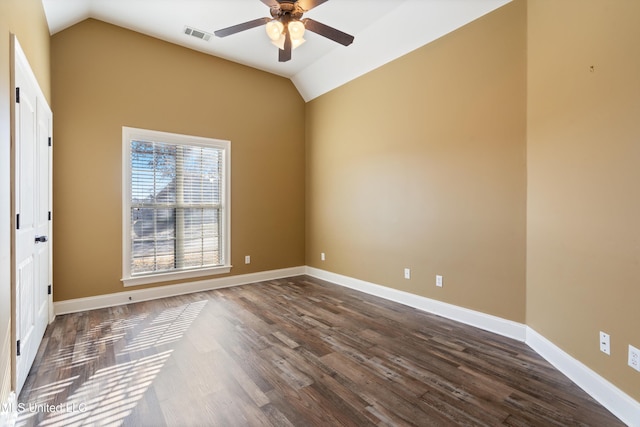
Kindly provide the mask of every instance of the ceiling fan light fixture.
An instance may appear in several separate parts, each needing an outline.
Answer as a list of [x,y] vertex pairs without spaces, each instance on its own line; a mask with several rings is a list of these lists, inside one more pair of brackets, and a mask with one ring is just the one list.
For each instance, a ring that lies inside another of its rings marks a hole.
[[274,19],[274,20],[268,22],[265,28],[268,36],[274,43],[279,41],[279,39],[283,39],[283,35],[284,25],[279,21]]
[[277,40],[271,40],[272,44],[282,50],[283,49],[284,49],[285,36],[283,35]]
[[304,33],[305,31],[305,27],[303,23],[301,21],[297,20],[293,20],[288,23],[288,30],[291,37],[292,41],[299,40],[303,40]]
[[[284,49],[285,38],[284,34],[277,40],[272,40],[272,44],[282,50]],[[292,38],[291,43],[292,50],[294,50],[305,42],[307,41],[303,38],[299,39],[295,40],[293,39]]]
[[303,38],[299,38],[301,39],[293,40],[292,41],[292,49],[295,49],[307,41]]

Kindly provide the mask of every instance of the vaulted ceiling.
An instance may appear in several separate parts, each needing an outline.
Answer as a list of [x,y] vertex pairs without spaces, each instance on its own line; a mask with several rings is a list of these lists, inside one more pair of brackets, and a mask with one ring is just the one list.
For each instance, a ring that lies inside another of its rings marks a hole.
[[319,5],[303,15],[355,36],[354,43],[346,47],[309,31],[305,35],[306,43],[293,51],[292,60],[278,63],[278,49],[272,45],[262,26],[223,38],[212,36],[206,41],[185,34],[185,28],[189,27],[211,34],[216,30],[254,19],[269,16],[269,8],[260,0],[42,0],[51,35],[88,18],[93,18],[199,51],[246,65],[291,79],[304,99],[308,101],[376,68],[437,39],[511,1],[507,0],[331,0]]

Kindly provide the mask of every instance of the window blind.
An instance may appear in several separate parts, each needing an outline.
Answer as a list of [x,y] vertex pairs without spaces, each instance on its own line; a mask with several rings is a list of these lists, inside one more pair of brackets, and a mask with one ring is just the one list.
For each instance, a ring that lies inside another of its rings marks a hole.
[[131,276],[224,265],[223,235],[222,218],[224,214],[223,198],[224,180],[224,150],[219,148],[196,145],[164,143],[155,141],[131,140],[130,150],[131,194],[130,206],[131,212]]

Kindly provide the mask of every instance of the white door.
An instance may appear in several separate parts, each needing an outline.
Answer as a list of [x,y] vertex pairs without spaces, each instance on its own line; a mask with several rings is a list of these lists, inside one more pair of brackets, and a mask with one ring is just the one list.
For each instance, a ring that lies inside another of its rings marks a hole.
[[51,268],[50,234],[51,229],[50,216],[51,149],[49,145],[52,125],[52,114],[41,92],[17,41],[15,41],[14,57],[16,98],[15,103],[14,177],[15,189],[15,232],[14,237],[15,271],[16,379],[16,393],[20,392],[35,358],[49,319],[49,291]]

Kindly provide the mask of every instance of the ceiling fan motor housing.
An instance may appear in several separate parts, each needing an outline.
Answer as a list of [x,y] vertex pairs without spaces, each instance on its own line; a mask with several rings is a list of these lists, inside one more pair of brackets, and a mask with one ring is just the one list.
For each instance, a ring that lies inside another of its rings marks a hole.
[[285,23],[291,20],[300,20],[300,19],[305,11],[300,6],[297,2],[282,1],[279,5],[270,8],[270,13],[273,18]]

